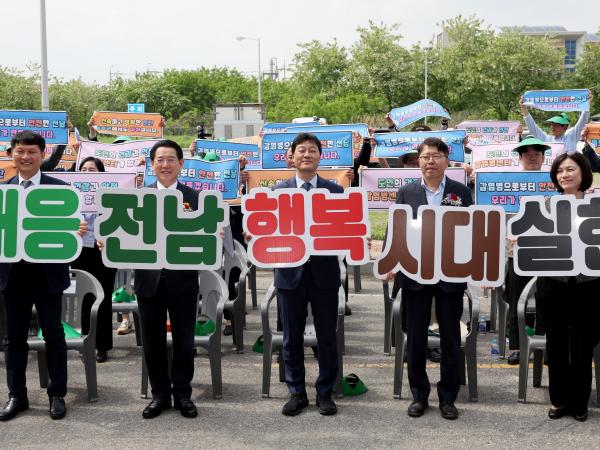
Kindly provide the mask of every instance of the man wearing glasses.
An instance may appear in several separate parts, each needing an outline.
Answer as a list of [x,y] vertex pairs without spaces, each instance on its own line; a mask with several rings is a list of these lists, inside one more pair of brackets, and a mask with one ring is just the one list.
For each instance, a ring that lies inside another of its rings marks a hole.
[[[440,412],[444,419],[458,419],[458,412],[454,404],[460,388],[460,320],[463,309],[463,294],[467,283],[450,283],[442,281],[435,284],[422,285],[398,271],[394,279],[401,289],[402,301],[407,317],[407,365],[410,388],[413,396],[413,401],[407,410],[410,417],[421,417],[427,408],[430,385],[426,371],[426,352],[432,300],[435,296],[435,309],[440,328],[441,344],[441,380],[437,385]],[[414,220],[420,205],[437,206],[443,205],[468,207],[473,203],[470,191],[466,186],[445,176],[445,171],[448,166],[449,147],[439,138],[426,138],[418,149],[419,166],[422,172],[422,178],[399,189],[396,203],[411,205]],[[390,273],[388,279],[394,278],[394,274]]]
[[[138,299],[144,355],[147,365],[149,378],[152,389],[152,400],[143,411],[143,417],[149,419],[160,415],[162,411],[172,406],[171,396],[173,396],[175,409],[179,410],[182,416],[192,418],[197,416],[197,408],[191,400],[191,383],[194,371],[194,336],[199,288],[198,281],[198,272],[193,270],[145,270],[137,269],[135,272],[134,289]],[[150,155],[153,170],[157,178],[157,182],[149,187],[160,189],[176,189],[182,192],[184,207],[196,211],[198,207],[198,192],[178,181],[178,177],[183,166],[183,151],[176,142],[169,140],[161,140],[152,147]],[[167,310],[171,324],[173,343],[173,356],[171,372],[169,377],[166,337]]]

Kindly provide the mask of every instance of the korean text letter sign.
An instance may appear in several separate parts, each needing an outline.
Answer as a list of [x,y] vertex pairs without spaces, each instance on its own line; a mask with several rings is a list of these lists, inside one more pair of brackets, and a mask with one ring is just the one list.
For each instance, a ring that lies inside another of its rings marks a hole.
[[221,267],[222,247],[221,231],[229,224],[229,210],[219,191],[206,191],[199,194],[197,211],[191,211],[188,204],[184,203],[182,194],[179,190],[145,188],[141,189],[101,189],[97,195],[99,216],[96,222],[97,239],[106,243],[102,255],[104,264],[108,267],[146,269],[196,270],[215,270]]
[[433,137],[441,139],[449,147],[449,153],[448,157],[450,161],[460,162],[464,162],[464,149],[463,142],[466,136],[465,130],[447,130],[443,131],[421,132],[406,132],[384,133],[374,135],[376,145],[375,150],[375,157],[394,158],[402,156],[412,151],[417,151],[419,146],[425,139]]
[[47,144],[67,144],[69,140],[69,134],[67,126],[67,113],[64,111],[31,111],[9,110],[2,110],[0,113],[0,142],[10,142],[13,136],[22,131],[27,130],[40,134],[45,140]]
[[[189,159],[186,158],[179,177],[179,182],[199,191],[216,190],[220,192],[225,200],[232,200],[238,198],[239,184],[239,163],[237,159],[230,159],[211,162],[201,160],[193,158]],[[144,178],[144,186],[150,186],[157,182],[157,178],[153,170],[149,157],[146,161],[146,170]]]
[[136,188],[136,173],[96,172],[54,172],[52,176],[65,182],[77,189],[81,193],[80,198],[80,213],[94,213],[97,211],[96,198],[97,191],[102,188]]
[[224,141],[226,142],[212,140],[200,139],[195,140],[196,154],[212,152],[216,153],[222,160],[231,159],[237,159],[241,156],[246,157],[246,165],[245,170],[255,170],[261,168],[260,151],[259,153],[258,145],[232,142]]
[[242,198],[243,224],[244,230],[253,237],[248,244],[248,254],[250,261],[258,267],[271,268],[298,267],[305,263],[311,255],[338,255],[345,256],[349,264],[365,264],[369,258],[367,238],[370,232],[366,194],[361,188],[348,188],[344,193],[334,194],[325,189],[313,189],[306,191],[299,189],[278,189],[273,191],[266,188],[256,188]]
[[82,161],[90,156],[100,159],[103,163],[107,172],[118,172],[129,173],[133,172],[140,173],[144,173],[144,166],[140,164],[140,158],[145,158],[149,159],[150,151],[153,146],[159,140],[137,140],[128,142],[115,144],[106,144],[101,142],[89,141],[83,141],[78,152],[77,167],[80,167]]
[[416,221],[412,219],[412,209],[410,205],[397,204],[390,207],[388,219],[388,236],[381,256],[374,263],[374,273],[376,277],[384,279],[388,273],[401,271],[404,275],[421,284],[434,284],[440,281],[453,282],[465,282],[486,286],[500,286],[504,279],[505,249],[505,214],[502,208],[490,206],[452,207],[432,207],[425,205],[419,207]]
[[541,195],[548,197],[559,194],[551,180],[548,172],[534,171],[525,171],[519,172],[511,171],[509,172],[475,172],[475,203],[479,205],[497,205],[503,207],[506,213],[514,213],[518,211],[521,203],[526,197]]
[[[352,167],[353,163],[353,155],[352,148],[353,140],[351,131],[341,131],[337,132],[317,132],[313,133],[321,143],[322,149],[320,167]],[[270,133],[263,136],[261,144],[261,160],[263,169],[277,169],[286,168],[286,151],[291,147],[292,143],[300,132],[296,128],[293,132],[283,133]]]
[[[518,214],[507,223],[509,233],[517,239],[514,249],[514,267],[517,274],[525,276],[574,276],[579,275],[600,276],[600,195],[586,195],[582,200],[570,195],[558,195],[546,200],[542,197],[532,197],[524,199]],[[546,207],[546,202],[549,202],[549,212]]]
[[450,117],[446,109],[436,102],[429,99],[424,99],[403,107],[392,109],[389,114],[397,129],[405,127],[425,117],[436,116],[449,119]]
[[140,113],[96,111],[92,116],[91,120],[93,128],[99,133],[118,136],[122,135],[134,137],[162,138],[163,132],[162,124],[163,120],[161,114],[151,113]]
[[571,89],[569,90],[550,90],[528,91],[524,93],[523,97],[525,105],[545,111],[589,111],[590,105],[589,91],[586,89]]
[[1,230],[0,251],[0,262],[5,263],[17,262],[23,260],[30,262],[69,263],[78,257],[82,246],[81,237],[77,234],[81,220],[79,212],[79,193],[71,186],[39,185],[25,189],[18,185],[0,185],[0,226]]

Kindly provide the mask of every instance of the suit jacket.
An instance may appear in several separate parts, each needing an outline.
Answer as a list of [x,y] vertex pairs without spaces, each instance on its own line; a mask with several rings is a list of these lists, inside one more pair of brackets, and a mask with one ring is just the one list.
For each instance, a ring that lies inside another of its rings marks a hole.
[[[301,281],[303,268],[309,263],[313,279],[316,286],[321,289],[337,289],[340,285],[340,275],[339,264],[337,256],[310,256],[310,262],[298,267],[274,269],[274,284],[276,288],[283,289],[293,289],[297,288]],[[333,193],[343,193],[344,189],[340,186],[336,184],[317,176],[317,188],[324,188]],[[275,186],[274,189],[291,188],[297,188],[295,176]]]
[[[413,183],[406,185],[398,190],[396,204],[406,204],[411,206],[413,211],[413,219],[416,219],[419,206],[424,205],[428,205],[425,188],[421,186],[421,179],[417,179]],[[442,198],[446,198],[448,194],[455,194],[459,196],[462,202],[462,206],[467,207],[473,204],[471,193],[468,187],[463,184],[446,177],[445,189]],[[402,288],[410,290],[421,290],[423,286],[405,275],[401,272],[398,272],[395,277],[395,286],[394,291],[397,292],[398,288]],[[466,283],[451,283],[440,280],[439,285],[442,290],[448,292],[464,291],[466,288]]]
[[[46,276],[49,291],[53,293],[62,292],[70,286],[69,269],[69,264],[55,263],[43,263],[42,265]],[[10,263],[2,263],[0,266],[0,290],[4,290],[6,288],[10,275],[12,264]],[[42,173],[41,175],[40,184],[55,185],[69,185],[67,183]],[[19,180],[17,175],[6,182],[5,184],[10,184],[19,185]]]
[[[166,286],[168,291],[174,295],[179,296],[186,296],[197,297],[199,291],[198,276],[198,271],[192,270],[172,270],[164,269]],[[134,290],[137,296],[149,298],[155,295],[159,286],[162,270],[155,270],[135,269]],[[183,193],[183,201],[189,203],[191,210],[198,210],[198,198],[199,192],[179,182],[177,184],[177,190]],[[157,188],[156,182],[149,187]]]

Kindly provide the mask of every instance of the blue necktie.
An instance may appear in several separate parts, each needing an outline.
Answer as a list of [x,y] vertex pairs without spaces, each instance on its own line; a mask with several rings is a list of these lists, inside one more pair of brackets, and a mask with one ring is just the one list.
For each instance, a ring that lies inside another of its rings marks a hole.
[[33,182],[30,180],[22,180],[20,184],[20,185],[26,189],[32,185],[33,185]]
[[311,187],[312,189],[312,184],[308,182],[304,182],[306,183],[303,183],[301,187],[307,191],[310,191]]

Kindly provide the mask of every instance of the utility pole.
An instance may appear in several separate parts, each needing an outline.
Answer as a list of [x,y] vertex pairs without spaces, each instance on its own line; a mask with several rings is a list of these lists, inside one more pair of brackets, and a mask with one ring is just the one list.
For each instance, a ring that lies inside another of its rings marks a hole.
[[48,77],[47,46],[46,31],[46,15],[45,0],[40,0],[40,20],[41,42],[41,107],[42,111],[48,111],[49,109]]
[[239,41],[246,40],[253,40],[257,42],[258,50],[258,104],[262,103],[261,86],[262,81],[261,62],[261,61],[260,38],[251,37],[243,36],[239,36],[235,39]]

